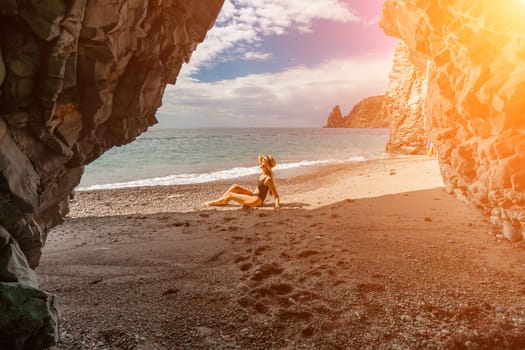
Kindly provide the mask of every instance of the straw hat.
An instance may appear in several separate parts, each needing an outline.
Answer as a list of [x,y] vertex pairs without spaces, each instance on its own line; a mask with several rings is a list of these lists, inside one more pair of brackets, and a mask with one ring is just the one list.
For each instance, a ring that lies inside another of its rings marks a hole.
[[268,155],[270,154],[266,155],[263,155],[263,158],[265,158],[267,162],[271,169],[272,168],[276,165],[276,162],[272,155]]

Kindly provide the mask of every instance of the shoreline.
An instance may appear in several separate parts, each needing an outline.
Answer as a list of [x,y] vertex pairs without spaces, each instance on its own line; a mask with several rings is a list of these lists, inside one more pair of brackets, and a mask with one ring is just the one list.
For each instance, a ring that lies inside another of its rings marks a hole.
[[[79,186],[74,190],[78,192],[123,189],[129,188],[148,187],[179,186],[189,185],[188,186],[228,181],[235,181],[249,178],[260,172],[259,166],[241,166],[236,168],[216,170],[202,173],[185,173],[172,175],[168,175],[113,183],[94,184],[86,186]],[[371,159],[357,157],[361,159],[333,160],[303,161],[279,164],[275,170],[284,178],[290,178],[310,173],[315,169],[324,167],[343,166],[352,166],[356,164],[378,161],[386,161],[394,159],[412,158],[422,157],[420,156],[413,156],[391,155],[385,154],[385,156]],[[176,183],[162,183],[161,179],[162,181],[169,182],[168,178],[185,177],[191,177],[196,178],[210,176],[211,174],[226,173],[241,169],[251,173],[246,175],[242,174],[233,175],[229,174],[229,177],[206,180],[200,180],[196,182]],[[154,185],[155,181],[160,181],[161,183]],[[292,164],[302,164],[295,166],[289,166]],[[279,168],[280,165],[285,168]]]
[[257,128],[225,129],[219,132],[213,129],[202,128],[191,131],[172,129],[151,130],[144,134],[143,139],[120,148],[110,150],[96,160],[87,165],[79,185],[84,189],[98,184],[117,183],[127,186],[185,184],[208,181],[224,178],[232,178],[244,175],[259,173],[257,158],[259,152],[274,154],[277,158],[277,171],[330,162],[361,160],[365,158],[388,157],[392,155],[385,153],[385,145],[388,139],[388,129],[360,128],[329,129],[317,128],[277,128],[261,129]]
[[[364,198],[370,196],[437,187],[443,186],[439,173],[437,160],[418,156],[370,160],[361,162],[311,166],[292,175],[288,174],[283,175],[283,171],[276,171],[275,176],[283,208],[303,201],[308,206],[313,208],[322,205],[326,205],[347,198]],[[122,214],[149,214],[163,212],[186,212],[212,208],[203,205],[206,201],[219,197],[231,184],[237,183],[248,188],[255,188],[258,174],[238,178],[193,184],[133,187],[76,191],[70,206],[68,217],[103,216]],[[403,184],[396,180],[396,176],[411,177],[424,175],[426,179]],[[349,187],[338,198],[336,187]],[[262,209],[270,207],[274,198],[268,197]],[[236,208],[237,204],[232,203],[227,206],[214,208],[219,209]],[[388,174],[388,181],[384,182],[385,174]],[[363,180],[366,184],[366,189],[361,186]]]

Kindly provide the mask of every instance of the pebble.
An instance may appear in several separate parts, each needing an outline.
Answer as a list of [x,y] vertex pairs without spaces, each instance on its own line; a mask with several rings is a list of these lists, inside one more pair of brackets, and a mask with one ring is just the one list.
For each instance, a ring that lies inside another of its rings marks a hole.
[[419,315],[417,316],[415,317],[417,318],[415,318],[417,322],[421,323],[425,323],[428,321],[425,318]]
[[413,320],[411,316],[405,314],[401,316],[401,320],[405,322],[412,322]]
[[501,305],[499,305],[495,307],[495,311],[498,313],[502,313],[506,311],[506,307]]
[[196,327],[197,331],[200,337],[207,337],[213,335],[214,331],[213,329],[206,327]]

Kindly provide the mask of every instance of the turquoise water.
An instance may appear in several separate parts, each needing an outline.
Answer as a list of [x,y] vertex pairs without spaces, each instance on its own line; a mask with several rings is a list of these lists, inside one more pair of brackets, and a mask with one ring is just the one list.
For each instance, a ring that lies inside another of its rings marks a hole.
[[259,153],[272,154],[278,163],[275,169],[276,176],[279,170],[293,169],[317,165],[347,162],[356,162],[390,157],[385,152],[385,145],[388,139],[388,129],[178,129],[152,128],[128,145],[111,149],[98,159],[86,166],[86,170],[78,189],[94,189],[160,185],[199,183],[251,175],[259,172],[257,157]]

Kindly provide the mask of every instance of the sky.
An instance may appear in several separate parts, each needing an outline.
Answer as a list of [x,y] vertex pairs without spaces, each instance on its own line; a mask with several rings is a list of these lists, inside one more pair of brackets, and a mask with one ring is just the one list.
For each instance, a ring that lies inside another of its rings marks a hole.
[[385,35],[378,24],[384,0],[226,0],[214,26],[193,54],[189,64],[184,65],[175,85],[168,85],[163,98],[163,105],[156,114],[160,127],[192,128],[207,127],[323,127],[333,106],[339,105],[346,116],[356,103],[365,97],[384,94],[388,85],[388,76],[392,66],[394,50],[398,40]]

